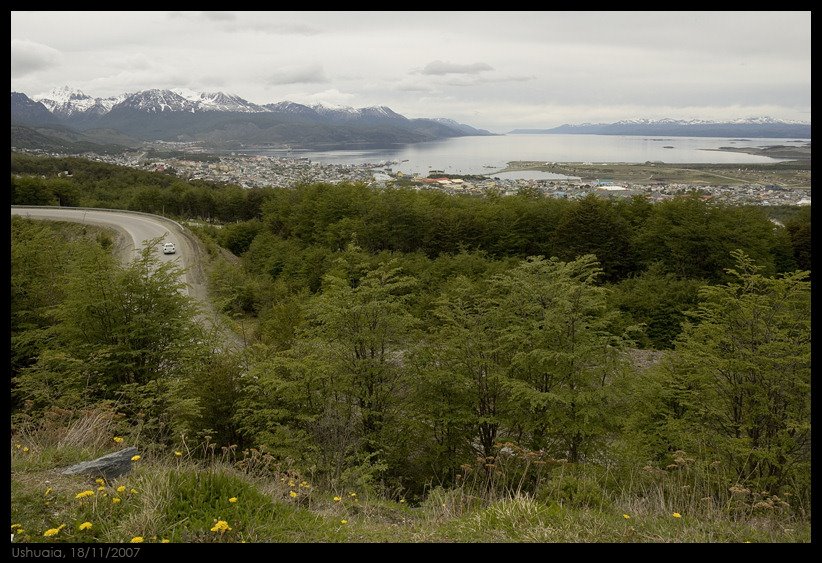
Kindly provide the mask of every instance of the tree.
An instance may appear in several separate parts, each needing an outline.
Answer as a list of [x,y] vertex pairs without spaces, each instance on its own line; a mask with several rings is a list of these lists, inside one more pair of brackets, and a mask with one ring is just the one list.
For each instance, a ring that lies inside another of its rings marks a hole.
[[678,341],[670,368],[675,399],[679,406],[676,427],[682,429],[677,438],[687,451],[708,450],[712,455],[725,458],[742,482],[748,482],[771,492],[796,479],[807,484],[810,467],[810,368],[811,334],[810,284],[805,270],[767,278],[744,252],[734,251],[735,267],[726,271],[733,280],[724,285],[702,287],[700,294],[700,307]]
[[586,255],[570,262],[532,257],[516,268],[492,279],[491,291],[500,348],[510,363],[509,375],[510,405],[507,415],[508,425],[534,450],[545,449],[576,463],[594,452],[598,444],[612,426],[609,404],[609,390],[620,367],[620,353],[625,343],[622,337],[611,334],[610,329],[617,313],[609,308],[606,301],[606,289],[596,284],[601,271],[594,256]]
[[799,269],[810,271],[812,262],[811,241],[811,211],[810,206],[802,208],[799,212],[786,223],[786,229],[790,237],[794,258]]
[[594,254],[600,262],[603,281],[615,281],[623,278],[636,269],[634,251],[631,240],[631,233],[628,222],[617,214],[616,208],[613,204],[594,195],[589,195],[578,202],[568,210],[560,221],[553,235],[555,248],[560,259],[573,260],[586,254]]

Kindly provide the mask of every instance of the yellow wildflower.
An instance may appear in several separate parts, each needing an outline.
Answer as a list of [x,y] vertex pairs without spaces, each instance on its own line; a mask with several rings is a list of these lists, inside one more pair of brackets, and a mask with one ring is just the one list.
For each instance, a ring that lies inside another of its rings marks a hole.
[[160,543],[170,543],[170,540],[169,539],[163,538]]
[[121,444],[124,440],[123,438],[119,436],[115,436],[113,439],[114,442],[118,444]]
[[48,496],[52,491],[53,489],[50,487],[49,487],[45,490],[44,495],[44,496]]
[[623,514],[623,518],[627,520],[631,518],[631,516],[627,514]]
[[339,496],[336,496],[332,498],[335,502],[339,502],[343,499]]
[[354,492],[350,492],[349,494],[352,498],[357,496],[358,495]]
[[141,536],[134,536],[130,541],[130,543],[142,543],[144,542],[144,538]]
[[20,525],[22,524],[12,524],[11,526],[11,530],[15,530],[15,529],[23,527]]
[[303,488],[309,488],[309,484],[305,481],[302,481],[299,486]]
[[236,503],[238,501],[237,497],[232,497],[227,500],[231,503]]
[[76,499],[80,499],[94,495],[94,491],[90,490],[86,490],[79,493],[75,496]]
[[138,491],[136,489],[132,488],[131,490],[130,488],[130,493],[133,494],[138,494]]
[[45,531],[43,534],[44,537],[50,537],[55,535],[59,533],[65,526],[65,524],[62,524],[56,528],[52,528]]
[[674,512],[672,516],[675,518],[681,518],[681,514],[677,512]]
[[403,498],[402,500],[401,498],[399,502],[402,503],[406,503],[406,499]]
[[212,532],[218,532],[223,533],[226,531],[231,531],[232,528],[228,524],[227,522],[223,520],[218,520],[215,524],[211,529]]
[[22,450],[25,454],[26,453],[30,451],[28,447],[26,447],[28,446],[24,447],[23,446]]
[[348,523],[348,520],[344,519],[343,519],[339,521],[341,522],[340,523],[344,525]]
[[119,493],[121,493],[125,492],[126,488],[124,485],[123,485],[116,487],[116,491]]
[[83,530],[91,529],[93,526],[92,522],[87,521],[85,522],[84,522],[78,526],[78,529],[82,531]]
[[289,480],[288,484],[290,488],[295,486],[295,482],[293,480]]
[[104,479],[100,478],[95,479],[95,481],[98,485],[105,485],[105,483]]
[[177,457],[181,457],[183,455],[181,451],[175,451],[174,454]]
[[121,503],[121,498],[117,497],[112,498],[112,504],[117,504]]
[[141,456],[139,455],[135,455],[131,457],[131,461],[133,461],[135,462],[140,460],[141,458]]
[[103,491],[107,488],[103,485],[101,485],[96,489],[99,491]]
[[22,446],[19,444],[15,444],[15,448],[17,449],[21,449]]
[[289,494],[291,498],[296,498],[298,495],[298,493],[292,490]]

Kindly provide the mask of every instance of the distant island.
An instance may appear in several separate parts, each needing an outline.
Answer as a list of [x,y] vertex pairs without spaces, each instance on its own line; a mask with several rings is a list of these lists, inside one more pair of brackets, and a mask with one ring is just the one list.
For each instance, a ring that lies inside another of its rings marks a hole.
[[766,117],[720,122],[697,120],[676,120],[672,119],[652,120],[643,119],[618,121],[614,123],[585,124],[573,125],[567,124],[547,129],[514,129],[508,134],[584,134],[607,135],[639,135],[662,136],[779,138],[794,138],[807,139],[811,138],[811,127],[810,123],[784,121]]

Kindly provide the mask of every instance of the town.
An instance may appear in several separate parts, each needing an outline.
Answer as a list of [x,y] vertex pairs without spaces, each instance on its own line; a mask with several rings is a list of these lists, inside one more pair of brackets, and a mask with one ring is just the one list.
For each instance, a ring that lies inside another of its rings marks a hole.
[[[568,179],[516,179],[495,177],[493,172],[486,175],[459,176],[435,170],[426,177],[391,170],[398,162],[385,162],[350,164],[334,164],[314,162],[304,157],[233,154],[205,157],[194,154],[160,158],[132,152],[113,155],[85,153],[80,156],[91,160],[164,173],[172,173],[189,180],[201,180],[239,185],[246,188],[271,186],[288,188],[307,183],[323,183],[360,182],[376,188],[405,187],[420,190],[437,190],[452,194],[467,194],[480,195],[491,192],[503,195],[514,195],[524,190],[556,198],[577,199],[592,194],[609,198],[642,196],[653,202],[664,200],[696,191],[705,201],[739,205],[811,205],[810,189],[806,187],[789,187],[772,184],[712,185],[662,182],[642,183],[623,181]],[[69,156],[64,154],[13,148],[22,152],[60,157]]]

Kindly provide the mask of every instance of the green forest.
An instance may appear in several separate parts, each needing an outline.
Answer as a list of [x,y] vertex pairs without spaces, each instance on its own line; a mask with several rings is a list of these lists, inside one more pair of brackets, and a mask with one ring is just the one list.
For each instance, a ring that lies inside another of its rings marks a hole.
[[[375,189],[361,184],[306,184],[293,189],[219,185],[74,158],[46,158],[12,153],[11,204],[100,207],[162,214],[187,224],[208,251],[211,301],[245,343],[235,350],[196,320],[200,305],[177,292],[179,269],[146,251],[124,267],[113,254],[114,233],[82,225],[11,219],[12,521],[30,532],[27,541],[179,541],[809,541],[811,510],[811,302],[810,208],[738,207],[705,202],[696,194],[652,204],[641,198],[559,200],[526,189],[515,195],[455,196],[406,188]],[[61,478],[47,490],[41,479],[48,471],[116,450],[121,443],[139,447],[133,498],[102,482],[92,502],[75,495],[83,482]]]

